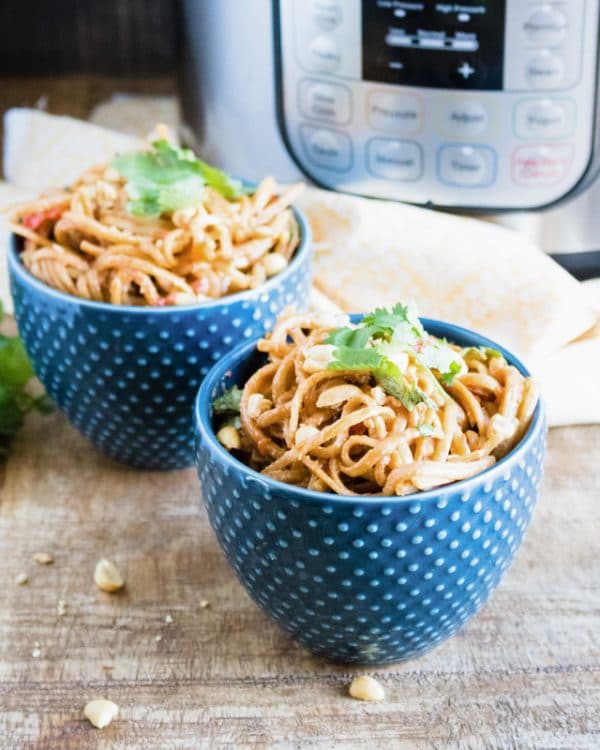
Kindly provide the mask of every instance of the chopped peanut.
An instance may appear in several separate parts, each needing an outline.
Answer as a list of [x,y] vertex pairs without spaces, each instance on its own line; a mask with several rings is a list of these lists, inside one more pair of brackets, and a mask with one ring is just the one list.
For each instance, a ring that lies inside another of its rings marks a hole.
[[103,728],[107,726],[117,717],[119,709],[117,705],[111,701],[104,699],[96,699],[87,703],[84,708],[84,715],[95,728]]
[[224,425],[217,433],[217,438],[222,445],[229,450],[238,450],[241,446],[241,440],[240,435],[237,429],[231,425]]
[[33,560],[37,563],[41,565],[46,565],[54,563],[54,558],[49,553],[45,552],[38,552],[33,555]]
[[319,430],[315,427],[311,425],[301,425],[297,430],[295,436],[295,444],[299,446],[306,443],[311,441],[319,434]]
[[262,264],[268,277],[274,276],[282,271],[287,267],[288,263],[285,257],[281,254],[277,252],[270,252],[263,257]]
[[94,580],[97,586],[104,591],[111,593],[121,589],[124,585],[124,580],[115,564],[104,558],[97,562],[94,572]]
[[261,393],[254,393],[248,398],[247,409],[248,416],[252,419],[256,419],[264,411],[271,408],[272,404],[269,399],[265,398]]
[[335,346],[328,344],[315,345],[307,349],[305,353],[305,358],[301,368],[308,373],[318,372],[327,369],[328,365],[333,359],[333,353]]
[[380,701],[384,700],[385,696],[384,688],[377,680],[370,676],[366,675],[362,675],[353,680],[349,687],[349,692],[350,696],[356,699],[366,701]]

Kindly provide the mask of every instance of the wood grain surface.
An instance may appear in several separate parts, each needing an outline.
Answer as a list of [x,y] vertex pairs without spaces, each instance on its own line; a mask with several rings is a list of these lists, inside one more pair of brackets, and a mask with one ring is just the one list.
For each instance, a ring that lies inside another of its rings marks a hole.
[[[461,633],[422,659],[376,671],[388,692],[384,704],[370,705],[348,699],[345,686],[356,671],[319,661],[295,645],[258,611],[237,583],[209,529],[195,472],[145,473],[123,467],[102,457],[58,415],[30,418],[5,467],[0,510],[0,744],[2,748],[89,749],[232,747],[497,748],[598,748],[600,744],[600,616],[598,542],[600,523],[600,427],[559,429],[551,432],[547,474],[542,497],[519,557],[490,603]],[[118,562],[127,579],[126,591],[114,596],[99,591],[92,580],[95,561],[104,555]],[[83,705],[93,697],[107,697],[121,706],[120,718],[105,730],[94,730],[82,716]],[[42,550],[54,556],[53,565],[37,565],[31,557]],[[30,583],[19,587],[13,580],[24,570]],[[60,599],[66,601],[66,615],[56,614]]]
[[[545,483],[532,525],[514,565],[488,605],[460,633],[424,658],[375,671],[388,693],[382,704],[364,704],[347,697],[347,683],[357,672],[316,659],[289,640],[252,604],[230,571],[208,525],[195,472],[145,473],[123,467],[100,456],[60,415],[30,417],[2,472],[0,499],[0,749],[5,750],[179,750],[183,748],[400,748],[596,750],[600,745],[600,426],[551,430]],[[57,110],[81,115],[96,96],[98,80],[76,79],[51,83]],[[104,594],[93,583],[94,564],[102,555],[117,561],[126,577],[126,589],[120,594]],[[83,717],[83,704],[96,696],[111,699],[121,707],[119,718],[104,730],[94,729]],[[10,82],[10,100],[33,97],[37,85],[30,79],[25,90]],[[37,565],[31,557],[41,551],[53,555],[53,565]],[[26,571],[29,584],[17,586],[15,576]],[[79,92],[71,102],[55,92]],[[8,94],[0,86],[0,109]]]

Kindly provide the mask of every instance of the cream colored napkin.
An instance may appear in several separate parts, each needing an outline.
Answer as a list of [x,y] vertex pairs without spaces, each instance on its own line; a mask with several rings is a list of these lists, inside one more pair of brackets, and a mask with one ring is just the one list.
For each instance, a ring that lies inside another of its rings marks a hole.
[[[423,210],[412,206],[364,199],[311,189],[298,201],[309,217],[315,240],[315,285],[345,311],[368,310],[378,305],[392,305],[399,300],[415,300],[422,315],[445,320],[477,330],[519,355],[526,362],[540,383],[547,403],[550,424],[600,423],[600,389],[596,386],[600,364],[600,326],[593,328],[600,317],[599,285],[579,283],[521,233],[487,222]],[[586,339],[575,341],[587,332]]]
[[69,117],[50,115],[37,110],[17,108],[6,111],[4,118],[4,168],[6,180],[20,188],[40,191],[47,188],[66,185],[75,180],[86,167],[107,161],[118,151],[128,151],[136,148],[139,142],[137,138],[103,128]]
[[[444,319],[478,330],[523,357],[541,381],[552,424],[600,422],[600,398],[594,377],[600,366],[600,328],[593,330],[600,313],[595,297],[521,234],[492,224],[403,205],[334,194],[310,188],[300,202],[309,216],[315,237],[315,292],[312,303],[319,308],[330,308],[334,303],[345,310],[360,311],[402,300],[415,300],[422,315]],[[115,151],[129,150],[140,144],[138,139],[86,123],[29,110],[12,110],[5,116],[5,163],[8,178],[29,197],[31,192],[69,182],[91,165],[108,160]],[[118,124],[120,108],[118,99],[100,108],[102,122]],[[132,133],[132,101],[128,97],[126,112]],[[142,138],[157,119],[151,118],[138,135]],[[145,98],[142,109],[149,114],[149,103]],[[585,339],[571,343],[590,330]]]
[[414,299],[421,315],[442,319],[478,330],[529,360],[557,349],[589,329],[596,321],[595,313],[582,297],[579,283],[526,238],[508,229],[473,219],[424,210],[410,205],[364,199],[310,189],[298,201],[307,213],[313,228],[316,251],[316,287],[338,302],[343,309],[369,310],[378,305],[390,306],[399,300]]
[[176,133],[180,126],[179,100],[172,96],[162,96],[134,95],[117,93],[107,100],[97,105],[90,115],[89,121],[94,124],[103,128],[113,129],[137,138],[144,138],[157,122],[166,125]]

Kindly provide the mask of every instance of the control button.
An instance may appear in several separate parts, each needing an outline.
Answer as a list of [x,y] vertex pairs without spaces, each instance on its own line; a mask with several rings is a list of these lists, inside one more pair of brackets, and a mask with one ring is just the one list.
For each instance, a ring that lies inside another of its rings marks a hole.
[[469,79],[476,71],[468,62],[463,62],[457,69],[457,73],[465,80]]
[[495,152],[487,146],[468,146],[441,146],[438,157],[438,168],[440,180],[448,184],[468,187],[490,185],[495,179]]
[[528,39],[535,44],[546,45],[558,45],[565,39],[568,22],[565,16],[560,10],[549,5],[543,5],[532,13],[525,22],[523,28]]
[[336,171],[346,171],[352,166],[352,147],[350,139],[347,135],[332,130],[304,125],[300,129],[303,144],[308,157],[315,165]]
[[514,151],[512,161],[512,178],[515,183],[526,186],[546,185],[558,182],[564,178],[571,165],[574,151],[573,146],[566,144],[559,145],[521,146]]
[[541,50],[532,57],[527,64],[525,72],[527,80],[533,88],[540,89],[551,89],[558,88],[564,79],[565,67],[563,60],[559,57],[547,50]]
[[367,145],[367,165],[370,172],[375,175],[386,179],[402,181],[414,181],[419,179],[423,172],[423,153],[421,147],[416,142],[382,138],[374,138]]
[[453,137],[471,137],[480,134],[486,130],[488,126],[488,112],[485,106],[481,102],[473,100],[460,100],[447,103],[443,112],[443,128],[444,132]]
[[351,95],[349,90],[343,85],[305,79],[300,83],[300,108],[305,117],[324,120],[338,124],[348,123],[351,118]]
[[554,138],[563,137],[569,134],[573,126],[574,104],[568,100],[557,101],[550,99],[532,99],[519,102],[515,109],[515,132],[520,137]]
[[330,31],[336,28],[341,23],[342,17],[342,6],[340,0],[312,0],[312,14],[315,22],[323,31]]
[[339,66],[341,62],[341,53],[334,39],[330,36],[322,35],[313,39],[309,46],[309,60],[312,68],[320,72],[334,72]]
[[422,126],[423,114],[421,99],[413,94],[394,93],[383,91],[371,92],[368,98],[367,109],[368,119],[371,126],[378,130],[406,135],[416,134]]

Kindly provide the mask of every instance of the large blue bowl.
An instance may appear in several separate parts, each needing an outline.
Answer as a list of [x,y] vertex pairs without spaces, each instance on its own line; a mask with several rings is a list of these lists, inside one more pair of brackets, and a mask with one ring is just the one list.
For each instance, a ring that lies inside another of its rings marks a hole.
[[85,300],[60,292],[36,279],[23,266],[19,257],[19,241],[14,237],[9,252],[9,274],[18,328],[36,373],[53,400],[73,424],[103,452],[116,459],[134,466],[149,469],[173,469],[192,465],[194,456],[193,404],[200,382],[211,366],[239,343],[260,335],[272,327],[276,316],[289,304],[301,309],[307,306],[311,280],[311,240],[309,227],[303,215],[295,211],[301,234],[301,243],[288,267],[259,288],[191,306],[151,308],[113,305]]
[[[511,453],[480,475],[442,488],[402,497],[347,497],[307,490],[268,479],[235,459],[217,442],[211,419],[211,400],[233,384],[242,385],[265,359],[256,350],[256,342],[247,342],[225,357],[207,375],[198,394],[195,411],[198,471],[209,519],[231,566],[254,601],[297,641],[316,654],[333,660],[361,664],[379,664],[412,658],[437,645],[457,631],[484,605],[518,550],[538,496],[545,453],[546,428],[543,404],[537,406],[527,434]],[[423,323],[431,333],[462,345],[490,346],[500,351],[525,374],[529,374],[517,359],[493,342],[463,328],[427,319]]]

